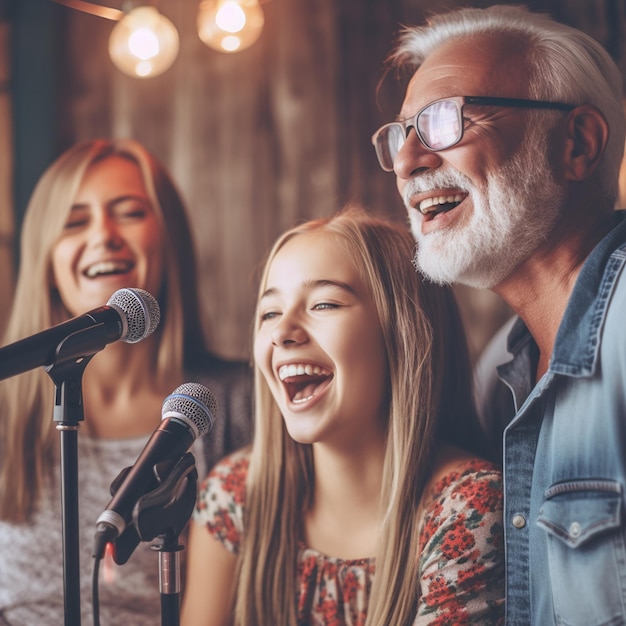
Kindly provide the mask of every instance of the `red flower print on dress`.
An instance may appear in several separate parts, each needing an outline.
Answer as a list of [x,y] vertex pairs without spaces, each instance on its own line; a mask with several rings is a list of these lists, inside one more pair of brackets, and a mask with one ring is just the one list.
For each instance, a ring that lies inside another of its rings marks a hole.
[[450,530],[446,533],[441,545],[442,555],[448,559],[458,559],[462,557],[467,557],[467,553],[474,547],[475,543],[474,535],[462,524],[464,518],[460,518],[459,523],[455,524],[454,528]]

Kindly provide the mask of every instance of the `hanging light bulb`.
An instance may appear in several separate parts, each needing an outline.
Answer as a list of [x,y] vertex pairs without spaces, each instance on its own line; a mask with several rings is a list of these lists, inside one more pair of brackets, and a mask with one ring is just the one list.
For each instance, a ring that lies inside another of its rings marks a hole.
[[200,5],[197,20],[198,33],[201,40],[210,47],[221,52],[237,52],[250,46],[258,40],[264,24],[264,14],[258,0],[203,0]]
[[149,6],[142,6],[134,9],[127,14],[114,26],[109,39],[109,54],[114,64],[124,73],[137,78],[147,78],[161,74],[171,66],[176,58],[179,48],[179,38],[177,30],[171,21],[158,12],[156,8]]

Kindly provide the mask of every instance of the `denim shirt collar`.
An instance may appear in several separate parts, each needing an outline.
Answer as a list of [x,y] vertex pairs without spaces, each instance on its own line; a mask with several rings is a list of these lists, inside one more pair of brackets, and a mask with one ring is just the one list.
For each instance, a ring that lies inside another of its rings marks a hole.
[[[616,276],[623,265],[626,253],[626,211],[616,211],[614,227],[597,245],[585,261],[575,284],[558,331],[552,356],[549,366],[549,372],[574,376],[586,376],[593,373],[596,363],[599,336]],[[513,354],[517,354],[533,341],[523,321],[518,317],[508,337],[508,349]],[[610,258],[618,249],[622,252],[617,258]]]

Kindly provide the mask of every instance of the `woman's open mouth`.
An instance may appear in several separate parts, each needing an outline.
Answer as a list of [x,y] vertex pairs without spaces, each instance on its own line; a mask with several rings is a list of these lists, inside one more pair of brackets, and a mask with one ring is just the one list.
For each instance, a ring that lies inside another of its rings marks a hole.
[[125,274],[132,270],[134,266],[134,263],[128,260],[109,260],[94,263],[86,268],[83,273],[86,277],[91,279],[106,276]]

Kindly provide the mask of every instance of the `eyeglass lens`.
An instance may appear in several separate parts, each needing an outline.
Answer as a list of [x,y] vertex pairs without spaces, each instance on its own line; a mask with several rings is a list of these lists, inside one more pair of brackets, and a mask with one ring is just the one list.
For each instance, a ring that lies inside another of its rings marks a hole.
[[[457,102],[450,100],[442,100],[431,104],[421,111],[416,117],[409,121],[410,125],[417,123],[416,131],[426,147],[432,150],[441,150],[451,146],[459,141],[462,129],[461,112]],[[403,124],[397,123],[388,125],[379,135],[377,141],[377,150],[380,162],[384,169],[391,171],[396,157],[406,140],[405,128]]]
[[451,146],[459,140],[461,128],[461,116],[458,105],[455,101],[447,100],[441,100],[428,106],[417,115],[417,124],[421,138],[428,148],[432,150],[441,150]]

